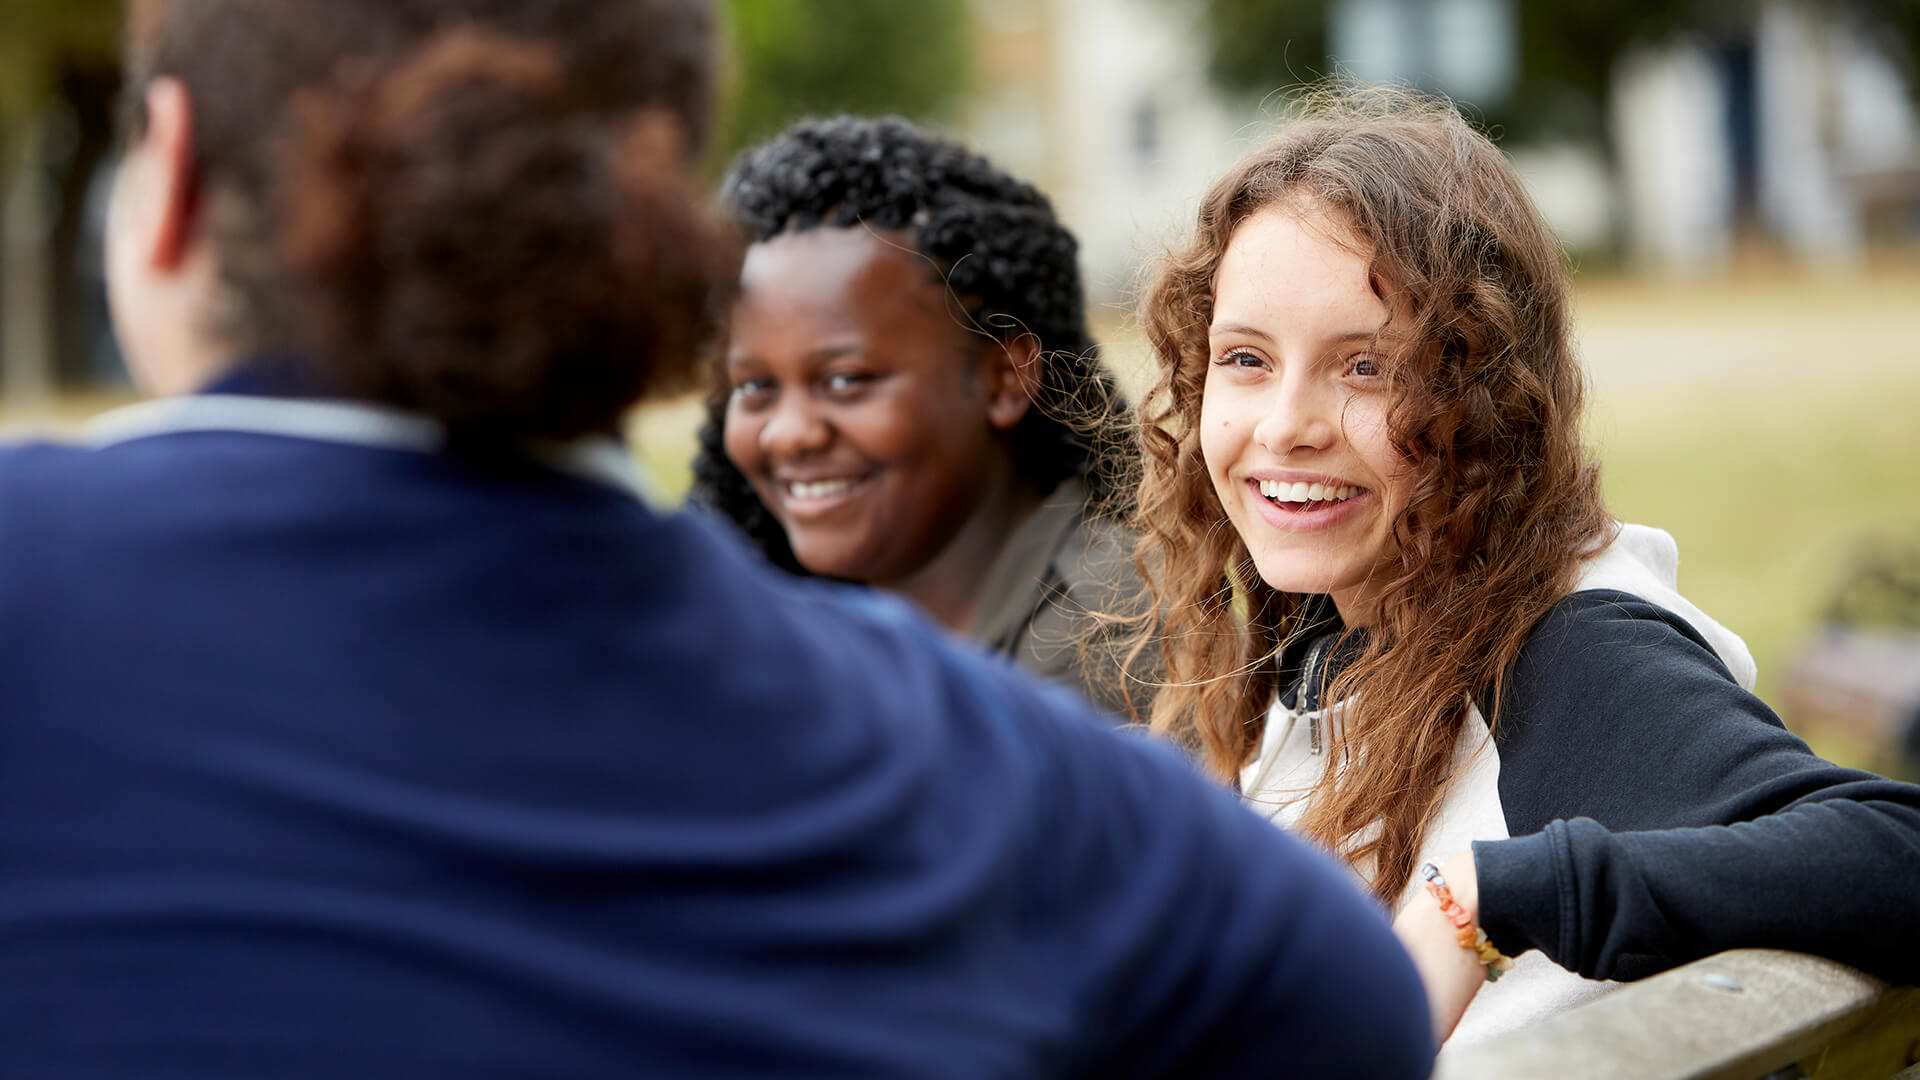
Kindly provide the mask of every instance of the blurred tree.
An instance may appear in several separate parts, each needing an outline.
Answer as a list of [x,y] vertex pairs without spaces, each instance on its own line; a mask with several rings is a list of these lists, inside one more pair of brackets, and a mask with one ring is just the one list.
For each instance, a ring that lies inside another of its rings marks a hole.
[[[0,216],[0,243],[8,270],[0,270],[0,325],[12,321],[19,332],[5,336],[26,351],[49,354],[30,361],[35,370],[85,374],[90,326],[82,237],[87,196],[110,152],[123,0],[0,0],[0,204],[15,211]],[[949,111],[966,89],[971,58],[969,0],[723,0],[730,21],[732,53],[717,154],[727,156],[803,115],[833,112],[888,112],[935,120]]]
[[[970,63],[968,6],[965,0],[726,0],[735,52],[722,148],[729,151],[768,135],[801,115],[833,111],[893,112],[931,119],[945,114],[965,90]],[[0,124],[13,125],[42,106],[59,88],[64,69],[109,67],[116,62],[122,0],[0,0]]]
[[1327,59],[1327,31],[1329,0],[1201,0],[1208,39],[1208,73],[1215,85],[1232,94],[1258,96],[1331,75]]
[[88,307],[91,283],[81,269],[87,193],[111,149],[122,5],[121,0],[0,0],[0,208],[0,246],[6,266],[0,272],[0,321],[6,353],[0,375],[14,392],[37,393],[57,374],[83,375],[96,317]]
[[894,113],[931,120],[945,115],[966,89],[971,58],[968,0],[727,0],[735,60],[726,96],[726,116],[718,150],[725,156],[770,135],[801,116],[835,112]]
[[112,66],[117,60],[122,0],[0,0],[0,123],[10,127],[45,104],[58,91],[62,68]]

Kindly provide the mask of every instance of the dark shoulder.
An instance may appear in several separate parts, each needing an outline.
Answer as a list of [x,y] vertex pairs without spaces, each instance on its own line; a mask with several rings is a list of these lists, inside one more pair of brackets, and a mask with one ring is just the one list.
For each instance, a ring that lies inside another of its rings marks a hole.
[[1555,819],[1590,816],[1611,828],[1645,828],[1711,821],[1722,788],[1744,774],[1745,764],[1774,754],[1805,751],[1761,700],[1740,686],[1700,632],[1681,616],[1641,597],[1613,590],[1589,590],[1565,597],[1534,629],[1500,689],[1497,711],[1490,713],[1499,754],[1501,798],[1513,836],[1533,832]]
[[1126,715],[1130,707],[1144,711],[1146,700],[1130,700],[1124,657],[1134,623],[1127,620],[1143,611],[1148,601],[1132,560],[1136,536],[1124,523],[1086,509],[1059,545],[1037,596],[1038,604],[1016,647],[1015,656],[1028,669],[1070,683],[1108,713]]
[[1703,685],[1745,694],[1703,635],[1681,615],[1639,596],[1616,590],[1596,589],[1573,593],[1559,601],[1529,634],[1500,688],[1497,713],[1489,712],[1509,739],[1543,723],[1560,728],[1584,724],[1618,725],[1646,714],[1665,715],[1679,698],[1695,696]]
[[1114,515],[1089,504],[1083,508],[1078,520],[1057,551],[1051,568],[1062,591],[1081,606],[1092,610],[1111,611],[1129,610],[1138,600],[1142,584],[1132,560],[1138,535]]
[[1648,600],[1619,590],[1597,589],[1575,592],[1559,601],[1533,629],[1516,659],[1513,676],[1520,683],[1564,684],[1643,668],[1647,662],[1705,663],[1731,680],[1725,665],[1699,631],[1682,616]]
[[153,484],[103,460],[100,452],[87,447],[47,441],[35,441],[0,445],[0,531],[14,536],[57,528],[77,509],[96,503],[107,508],[123,508],[153,493]]
[[36,440],[0,443],[0,482],[11,486],[46,482],[85,469],[97,455],[84,448],[62,443]]

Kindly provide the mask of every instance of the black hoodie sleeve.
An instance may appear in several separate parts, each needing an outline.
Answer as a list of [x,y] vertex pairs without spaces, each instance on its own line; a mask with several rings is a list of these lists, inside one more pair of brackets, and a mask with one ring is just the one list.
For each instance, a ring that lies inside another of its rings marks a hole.
[[1537,947],[1559,964],[1590,978],[1634,979],[1732,947],[1776,947],[1827,956],[1901,983],[1920,980],[1920,787],[1833,765],[1812,754],[1756,696],[1740,688],[1693,627],[1671,612],[1625,593],[1591,590],[1568,597],[1542,622],[1524,647],[1503,693],[1494,733],[1500,767],[1499,792],[1511,839],[1473,844],[1483,927],[1495,945],[1512,956]]

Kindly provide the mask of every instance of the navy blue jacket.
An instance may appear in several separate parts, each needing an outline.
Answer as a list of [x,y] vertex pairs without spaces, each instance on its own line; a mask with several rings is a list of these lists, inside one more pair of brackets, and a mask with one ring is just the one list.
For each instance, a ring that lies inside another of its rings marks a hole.
[[0,451],[0,1075],[43,1077],[749,1076],[1424,1075],[1431,1053],[1423,997],[1383,918],[1336,868],[1211,789],[1172,752],[1108,730],[1070,697],[950,645],[895,601],[773,575],[717,527],[653,510],[618,486],[544,465],[435,452],[432,425],[348,406],[207,395],[149,405],[95,447],[26,446]]

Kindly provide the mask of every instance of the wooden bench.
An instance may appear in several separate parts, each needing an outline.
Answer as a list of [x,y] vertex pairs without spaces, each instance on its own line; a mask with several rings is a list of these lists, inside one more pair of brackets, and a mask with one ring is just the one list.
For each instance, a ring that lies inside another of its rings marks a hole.
[[1730,1080],[1786,1080],[1919,1079],[1920,1027],[1920,989],[1890,986],[1847,966],[1799,954],[1767,950],[1739,950],[1716,955],[1639,982],[1530,1028],[1442,1054],[1436,1076],[1444,1080],[1502,1080],[1506,1078],[1620,1078]]

